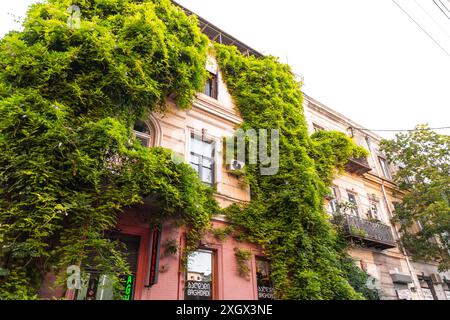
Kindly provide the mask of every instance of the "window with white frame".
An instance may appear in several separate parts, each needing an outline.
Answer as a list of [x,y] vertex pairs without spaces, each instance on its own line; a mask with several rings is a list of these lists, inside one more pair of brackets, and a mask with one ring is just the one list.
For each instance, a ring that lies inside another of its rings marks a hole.
[[337,213],[338,209],[338,191],[337,186],[332,186],[330,187],[331,193],[331,198],[329,204],[332,215],[333,214]]
[[199,249],[188,255],[187,264],[185,288],[185,300],[212,300],[214,297],[214,284],[216,275],[215,272],[215,255],[214,251],[203,249]]
[[191,133],[190,152],[190,159],[189,161],[191,165],[197,172],[202,182],[212,186],[215,182],[215,176],[214,172],[215,168],[215,163],[214,159],[215,155],[215,145],[214,141],[205,139],[202,136]]
[[351,205],[352,203],[352,206],[350,210],[350,214],[354,216],[359,216],[359,212],[358,205],[356,197],[356,194],[351,192],[347,192],[348,196],[348,200]]
[[389,166],[385,158],[379,157],[379,160],[380,166],[382,170],[383,174],[386,178],[390,179],[392,178],[390,172]]
[[381,220],[379,216],[379,202],[377,201],[371,200],[370,203],[368,214],[368,218],[374,219],[377,220]]
[[133,131],[136,137],[141,143],[144,147],[149,147],[153,146],[153,134],[154,134],[148,125],[143,121],[140,120],[136,122],[134,126]]
[[206,80],[204,89],[203,93],[212,98],[217,99],[218,97],[218,82],[217,75],[211,72],[209,72],[209,75],[207,80]]

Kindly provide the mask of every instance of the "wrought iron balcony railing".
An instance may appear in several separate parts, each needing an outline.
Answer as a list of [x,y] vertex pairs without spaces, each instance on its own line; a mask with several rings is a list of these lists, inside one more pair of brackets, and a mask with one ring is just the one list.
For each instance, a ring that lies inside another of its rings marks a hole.
[[355,173],[361,175],[372,170],[368,162],[367,157],[362,157],[358,158],[350,158],[345,166],[345,168],[348,172]]
[[350,238],[368,247],[371,247],[383,250],[396,247],[396,242],[392,233],[391,227],[380,222],[374,222],[354,216],[348,215],[342,215],[342,223],[344,227],[345,234]]

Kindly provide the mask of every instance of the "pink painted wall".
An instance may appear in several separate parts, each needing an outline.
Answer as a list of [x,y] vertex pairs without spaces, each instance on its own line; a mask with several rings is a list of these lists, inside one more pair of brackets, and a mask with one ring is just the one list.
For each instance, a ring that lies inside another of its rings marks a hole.
[[[225,207],[235,202],[245,202],[250,200],[250,194],[248,186],[242,185],[237,177],[227,172],[226,167],[223,162],[222,139],[232,135],[242,120],[227,89],[220,73],[218,73],[218,99],[214,99],[199,92],[193,102],[192,108],[188,110],[180,110],[170,98],[167,102],[168,110],[165,114],[152,113],[146,121],[153,131],[155,146],[161,146],[170,149],[181,156],[185,162],[189,163],[190,145],[191,132],[204,134],[208,140],[214,141],[216,146],[215,165],[216,192],[215,196],[221,207]],[[142,299],[147,300],[154,299],[167,300],[184,299],[185,274],[180,262],[180,249],[176,255],[164,256],[163,248],[164,243],[169,240],[176,240],[180,248],[184,247],[184,236],[183,229],[176,226],[170,222],[166,222],[163,227],[161,241],[162,246],[159,267],[158,283],[149,288],[144,285],[150,257],[150,238],[151,232],[148,225],[145,221],[145,217],[152,214],[152,209],[148,207],[126,209],[126,212],[118,218],[118,226],[124,233],[138,235],[141,239],[136,280],[135,299]],[[210,235],[205,237],[203,245],[215,251],[216,267],[216,281],[215,299],[257,299],[257,294],[254,255],[261,255],[259,247],[249,244],[239,243],[230,238],[222,242]],[[254,254],[249,264],[250,270],[250,276],[248,280],[238,275],[238,268],[234,252],[235,247],[252,250]],[[213,223],[217,227],[223,227],[226,223],[220,215]],[[47,285],[53,281],[49,277],[44,284],[42,293],[48,294]],[[209,68],[217,70],[217,64],[214,59],[210,57]]]
[[64,295],[65,288],[63,287],[59,287],[55,285],[56,277],[53,273],[48,273],[44,278],[44,279],[39,290],[38,295],[40,299],[52,299],[56,298],[58,299],[63,297]]
[[[229,237],[222,242],[211,235],[206,235],[200,246],[214,251],[216,262],[214,299],[237,299],[248,300],[257,299],[257,295],[255,265],[255,256],[261,256],[261,250],[255,245],[238,242]],[[135,299],[150,300],[184,300],[185,271],[181,268],[180,259],[180,250],[174,255],[164,256],[164,243],[169,240],[176,240],[179,247],[184,247],[184,240],[183,229],[177,227],[172,223],[168,222],[163,225],[161,237],[161,254],[159,265],[158,283],[149,288],[144,286],[144,283],[137,283],[136,292],[142,292],[135,296]],[[239,275],[237,262],[235,256],[234,248],[249,249],[253,253],[251,261],[249,262],[250,272],[249,278],[244,278]],[[144,223],[140,222],[139,213],[135,210],[129,210],[119,219],[119,228],[130,226],[149,227]],[[147,271],[149,265],[148,256],[143,261],[143,268],[138,267],[138,269]],[[223,227],[227,224],[222,221],[213,221],[214,227]],[[141,241],[141,247],[143,246],[145,251],[149,253],[149,237],[146,244]],[[142,278],[138,276],[137,279]]]

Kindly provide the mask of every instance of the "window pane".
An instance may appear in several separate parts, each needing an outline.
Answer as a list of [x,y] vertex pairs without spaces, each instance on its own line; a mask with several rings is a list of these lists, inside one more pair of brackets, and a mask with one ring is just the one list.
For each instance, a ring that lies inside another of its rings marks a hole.
[[204,167],[211,168],[213,167],[213,163],[214,163],[213,159],[207,158],[204,157],[203,159],[203,163],[202,163]]
[[370,210],[369,212],[371,217],[375,219],[378,219],[378,207],[377,203],[373,202],[370,205]]
[[424,295],[424,300],[434,300],[434,298],[431,290],[427,288],[422,288],[422,291]]
[[134,130],[138,132],[144,133],[150,135],[150,130],[148,126],[142,121],[137,121],[134,126]]
[[447,300],[450,300],[450,290],[446,290],[444,291],[446,296]]
[[191,140],[191,152],[201,155],[202,155],[202,147],[203,141],[195,137],[194,136]]
[[[214,184],[214,155],[215,151],[214,146],[214,142],[208,141],[204,141],[199,137],[191,133],[191,150],[190,163],[198,173],[203,182],[210,184]],[[198,166],[197,169],[193,166]]]
[[380,163],[383,173],[385,177],[389,178],[391,177],[390,174],[389,168],[387,163],[385,159],[379,158]]
[[354,194],[350,193],[348,193],[348,199],[351,204],[353,204],[353,208],[351,210],[351,214],[356,215],[358,215],[358,209],[357,205],[356,196]]
[[332,193],[333,199],[337,199],[338,198],[337,195],[337,187],[334,186],[330,188]]
[[194,136],[191,140],[191,152],[204,156],[211,158],[215,157],[214,156],[214,145],[212,142],[208,141],[202,141],[202,139],[198,137]]
[[348,195],[349,202],[353,204],[356,204],[356,200],[354,195],[350,193]]
[[338,200],[337,187],[335,186],[331,186],[330,189],[332,194],[332,198],[329,203],[331,211],[333,214],[337,212]]
[[213,81],[211,78],[207,80],[205,84],[204,93],[209,96],[212,97],[213,93]]
[[208,168],[203,167],[202,170],[202,181],[208,183],[208,184],[212,184],[213,182],[212,170]]
[[199,165],[195,164],[192,164],[191,162],[191,166],[197,173],[198,175],[199,173]]
[[217,75],[210,73],[205,85],[203,93],[213,98],[217,99],[217,93],[218,89],[217,82]]
[[188,264],[186,278],[185,296],[186,300],[208,300],[212,299],[212,284],[213,276],[212,272],[213,266],[213,252],[204,250],[198,250],[188,256]]
[[337,212],[337,208],[338,204],[336,199],[332,199],[330,202],[330,208],[332,213],[336,213]]
[[200,157],[191,153],[190,158],[190,162],[193,164],[199,164],[200,162]]

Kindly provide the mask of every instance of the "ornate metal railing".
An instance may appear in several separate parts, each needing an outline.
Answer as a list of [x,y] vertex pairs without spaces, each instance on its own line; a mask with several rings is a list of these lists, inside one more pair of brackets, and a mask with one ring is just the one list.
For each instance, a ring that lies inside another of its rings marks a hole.
[[380,249],[385,249],[392,248],[396,246],[396,242],[393,236],[392,232],[391,227],[383,223],[379,222],[374,222],[354,216],[348,215],[343,215],[343,221],[344,229],[347,235],[352,238],[358,240],[364,244],[369,247],[374,247]]
[[350,158],[345,166],[345,169],[350,172],[362,175],[363,174],[367,172],[372,170],[368,162],[367,157],[361,157],[359,158]]

